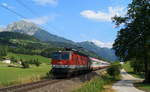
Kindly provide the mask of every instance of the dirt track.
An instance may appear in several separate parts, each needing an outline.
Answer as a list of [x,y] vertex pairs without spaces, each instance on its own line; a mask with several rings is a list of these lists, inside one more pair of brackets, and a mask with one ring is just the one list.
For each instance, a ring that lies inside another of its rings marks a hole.
[[122,80],[119,81],[113,85],[113,89],[117,90],[115,91],[118,92],[145,92],[143,91],[142,91],[134,87],[133,83],[137,81],[142,81],[142,79],[136,78],[128,74],[125,70],[121,70],[121,72]]

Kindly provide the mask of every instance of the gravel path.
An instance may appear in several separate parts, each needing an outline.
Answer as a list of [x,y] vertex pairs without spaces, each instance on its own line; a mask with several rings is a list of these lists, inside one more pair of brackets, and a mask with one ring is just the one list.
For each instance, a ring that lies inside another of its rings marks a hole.
[[116,92],[146,92],[141,90],[140,90],[134,87],[133,83],[137,81],[142,81],[142,79],[136,78],[130,75],[123,69],[122,71],[121,69],[121,72],[122,80],[121,80],[114,84],[112,88],[116,90]]

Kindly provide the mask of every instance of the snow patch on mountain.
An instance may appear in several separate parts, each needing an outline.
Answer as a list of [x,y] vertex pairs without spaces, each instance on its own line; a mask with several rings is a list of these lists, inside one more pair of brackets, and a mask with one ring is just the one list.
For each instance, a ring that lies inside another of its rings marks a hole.
[[93,43],[97,46],[103,48],[112,48],[113,42],[107,42],[107,43],[97,40],[90,40],[92,41],[88,41]]

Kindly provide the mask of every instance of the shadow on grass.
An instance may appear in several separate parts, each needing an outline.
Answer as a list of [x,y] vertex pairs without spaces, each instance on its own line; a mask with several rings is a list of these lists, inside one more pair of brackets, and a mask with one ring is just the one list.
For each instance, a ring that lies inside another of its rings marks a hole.
[[138,73],[132,72],[128,72],[128,74],[130,74],[135,77],[142,78],[144,78],[144,73]]
[[141,90],[143,90],[147,92],[150,92],[150,83],[146,83],[140,82],[138,83],[134,83],[134,86]]

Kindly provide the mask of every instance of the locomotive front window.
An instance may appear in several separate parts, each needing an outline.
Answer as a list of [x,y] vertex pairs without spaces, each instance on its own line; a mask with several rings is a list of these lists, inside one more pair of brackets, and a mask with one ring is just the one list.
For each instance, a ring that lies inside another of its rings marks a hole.
[[68,53],[53,53],[52,58],[58,60],[68,60],[70,56],[70,54]]
[[60,60],[61,58],[61,53],[53,53],[52,58],[55,59]]
[[68,60],[69,58],[69,53],[62,53],[61,58],[63,60]]

